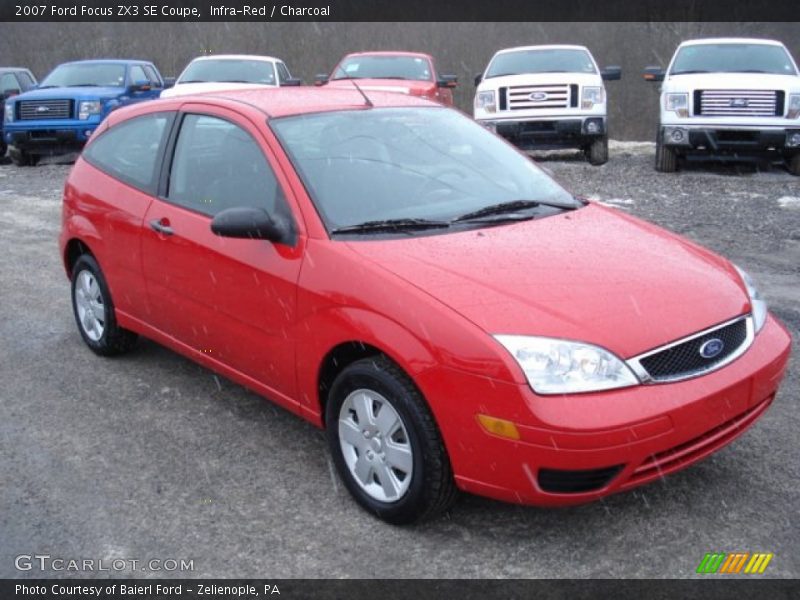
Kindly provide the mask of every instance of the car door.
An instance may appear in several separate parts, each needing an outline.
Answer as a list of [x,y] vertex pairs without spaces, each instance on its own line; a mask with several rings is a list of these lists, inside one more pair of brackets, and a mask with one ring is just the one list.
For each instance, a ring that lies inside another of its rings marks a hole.
[[296,286],[300,270],[304,238],[298,234],[293,246],[261,240],[224,238],[210,232],[212,218],[226,208],[244,206],[261,208],[289,219],[300,232],[286,196],[287,183],[270,151],[265,151],[264,138],[255,125],[231,111],[200,105],[186,105],[171,143],[172,163],[166,166],[159,196],[149,208],[144,223],[142,252],[152,323],[195,353],[230,368],[269,387],[285,400],[294,397],[294,325],[296,317]]

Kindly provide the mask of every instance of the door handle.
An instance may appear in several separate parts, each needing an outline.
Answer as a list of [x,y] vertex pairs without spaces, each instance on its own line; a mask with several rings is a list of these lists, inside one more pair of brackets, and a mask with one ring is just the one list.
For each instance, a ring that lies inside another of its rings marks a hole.
[[169,236],[169,235],[173,235],[174,231],[169,225],[165,219],[156,219],[149,222],[152,229],[161,234]]

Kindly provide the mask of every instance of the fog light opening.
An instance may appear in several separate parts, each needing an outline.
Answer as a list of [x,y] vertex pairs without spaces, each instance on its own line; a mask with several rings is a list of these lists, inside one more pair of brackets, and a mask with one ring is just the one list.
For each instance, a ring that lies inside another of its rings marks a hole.
[[800,146],[800,132],[793,132],[788,135],[787,145],[792,146]]
[[683,130],[679,129],[675,129],[671,131],[670,137],[671,141],[678,143],[683,141],[685,137]]

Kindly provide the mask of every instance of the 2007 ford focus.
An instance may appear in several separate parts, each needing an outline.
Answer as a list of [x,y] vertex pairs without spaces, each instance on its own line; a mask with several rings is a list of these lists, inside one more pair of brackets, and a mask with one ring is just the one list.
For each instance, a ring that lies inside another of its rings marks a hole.
[[61,246],[79,332],[95,354],[123,354],[142,334],[255,391],[326,430],[334,462],[347,488],[364,508],[393,523],[409,523],[447,509],[461,490],[512,502],[539,505],[562,505],[589,501],[657,479],[705,457],[736,438],[769,408],[789,359],[790,335],[770,314],[749,276],[726,260],[686,240],[617,211],[573,197],[516,150],[457,111],[408,96],[354,90],[241,91],[155,101],[111,113],[76,163],[65,186]]

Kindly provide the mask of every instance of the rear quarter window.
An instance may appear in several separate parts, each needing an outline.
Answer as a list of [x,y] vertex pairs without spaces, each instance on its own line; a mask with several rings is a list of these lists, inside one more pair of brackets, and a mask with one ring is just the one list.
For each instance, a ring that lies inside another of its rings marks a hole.
[[130,119],[108,129],[90,144],[83,153],[83,158],[92,165],[111,176],[151,194],[155,193],[158,159],[171,122],[174,117],[174,113],[154,113]]

